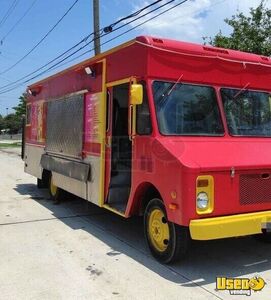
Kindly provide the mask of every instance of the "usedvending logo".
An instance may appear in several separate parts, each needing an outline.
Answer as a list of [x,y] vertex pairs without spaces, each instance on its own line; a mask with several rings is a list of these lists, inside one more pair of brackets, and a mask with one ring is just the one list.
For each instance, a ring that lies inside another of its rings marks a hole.
[[255,276],[256,277],[250,278],[237,278],[217,277],[216,280],[216,290],[222,291],[227,290],[229,291],[230,295],[245,295],[249,296],[251,295],[251,291],[257,292],[262,290],[266,284],[263,278]]

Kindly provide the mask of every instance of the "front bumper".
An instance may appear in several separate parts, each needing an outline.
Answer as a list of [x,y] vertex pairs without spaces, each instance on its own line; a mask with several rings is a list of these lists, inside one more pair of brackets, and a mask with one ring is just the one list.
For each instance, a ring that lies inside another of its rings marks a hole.
[[251,235],[255,234],[259,234],[263,232],[263,230],[270,231],[271,219],[271,211],[264,211],[262,212],[250,213],[227,216],[210,218],[191,220],[189,226],[191,238],[195,240],[208,240],[241,236]]

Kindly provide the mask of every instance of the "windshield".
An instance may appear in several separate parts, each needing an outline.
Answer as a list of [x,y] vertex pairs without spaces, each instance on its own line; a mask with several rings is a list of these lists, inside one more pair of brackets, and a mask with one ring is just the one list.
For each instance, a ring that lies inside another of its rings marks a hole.
[[167,135],[222,135],[224,131],[220,116],[215,92],[214,88],[211,87],[169,82],[155,81],[153,84],[153,91],[159,129],[162,134]]
[[263,92],[259,92],[248,90],[244,90],[230,89],[222,88],[221,92],[225,113],[230,134],[240,136],[256,136],[271,137],[271,101],[270,94]]

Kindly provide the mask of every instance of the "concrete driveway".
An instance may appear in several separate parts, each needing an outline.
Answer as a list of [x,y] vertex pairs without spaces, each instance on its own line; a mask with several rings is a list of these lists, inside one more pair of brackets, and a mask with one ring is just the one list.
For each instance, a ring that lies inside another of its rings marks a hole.
[[[161,265],[152,258],[145,245],[141,218],[124,219],[79,199],[67,201],[59,205],[53,205],[46,190],[37,190],[36,179],[23,172],[23,164],[19,156],[19,149],[0,149],[0,299],[173,299],[270,299],[271,291],[271,244],[264,244],[251,237],[203,242],[193,242],[190,252],[185,261],[171,266]],[[251,291],[251,296],[230,295],[229,291],[216,291],[216,276],[251,278],[256,275],[261,276],[267,284],[261,292]]]

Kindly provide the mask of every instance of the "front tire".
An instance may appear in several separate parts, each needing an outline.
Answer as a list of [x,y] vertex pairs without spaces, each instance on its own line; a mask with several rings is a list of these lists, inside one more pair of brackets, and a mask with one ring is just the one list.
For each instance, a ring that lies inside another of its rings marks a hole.
[[256,239],[262,242],[267,243],[271,243],[271,232],[263,232],[262,234],[256,235]]
[[163,203],[160,199],[156,198],[150,201],[147,206],[145,210],[144,217],[144,225],[145,237],[150,250],[152,254],[159,262],[167,264],[177,261],[183,258],[187,251],[189,245],[190,237],[187,228],[178,225],[168,221],[165,208]]

